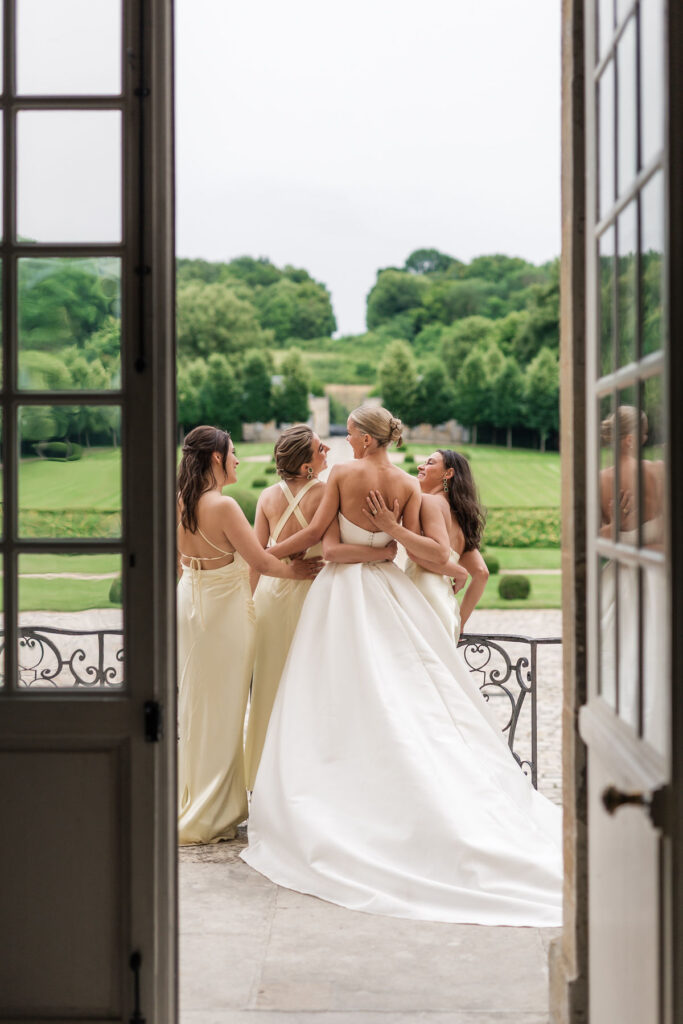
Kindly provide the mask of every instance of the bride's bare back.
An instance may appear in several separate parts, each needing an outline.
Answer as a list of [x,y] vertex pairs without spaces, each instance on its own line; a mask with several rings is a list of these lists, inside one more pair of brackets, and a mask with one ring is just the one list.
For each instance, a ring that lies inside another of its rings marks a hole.
[[372,532],[378,532],[363,511],[368,493],[372,490],[381,492],[388,507],[393,508],[394,502],[398,500],[399,510],[408,529],[419,530],[419,512],[421,497],[419,484],[403,470],[396,467],[388,461],[368,458],[337,466],[335,475],[339,496],[339,508],[344,517],[356,525]]

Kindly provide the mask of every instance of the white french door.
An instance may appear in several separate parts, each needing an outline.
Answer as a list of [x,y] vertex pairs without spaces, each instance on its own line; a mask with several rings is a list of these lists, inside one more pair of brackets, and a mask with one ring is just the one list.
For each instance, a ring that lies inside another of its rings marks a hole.
[[676,317],[672,296],[672,267],[680,260],[681,228],[672,219],[671,188],[681,169],[671,145],[672,116],[669,47],[674,23],[666,0],[591,0],[586,7],[585,36],[586,117],[586,270],[587,546],[588,700],[580,714],[580,732],[588,747],[589,963],[590,1022],[630,1024],[672,1024],[673,1016],[673,914],[674,758],[680,763],[680,739],[672,727],[676,639],[672,624],[677,594],[671,559],[680,558],[680,523],[676,517],[680,452],[673,446],[681,430],[681,361],[672,358]]
[[174,578],[173,482],[174,468],[172,0],[4,0],[2,7],[2,292],[2,529],[3,617],[0,719],[2,929],[5,940],[0,958],[0,1020],[169,1023],[175,1019]]

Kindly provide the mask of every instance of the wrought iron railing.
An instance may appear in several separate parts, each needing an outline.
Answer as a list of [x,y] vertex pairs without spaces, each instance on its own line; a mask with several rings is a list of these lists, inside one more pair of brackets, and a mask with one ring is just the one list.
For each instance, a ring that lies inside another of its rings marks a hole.
[[538,688],[537,684],[538,646],[561,645],[561,638],[534,638],[505,634],[463,634],[457,646],[486,700],[492,702],[511,751],[524,773],[530,776],[533,786],[537,788],[538,772]]
[[[492,703],[511,751],[522,769],[536,787],[538,774],[537,710],[537,670],[539,646],[561,644],[560,638],[535,638],[505,634],[464,634],[459,641],[459,650],[485,698]],[[116,691],[123,686],[123,632],[115,629],[71,630],[54,627],[22,626],[19,630],[18,655],[19,687],[36,691],[60,689],[83,692],[95,690]],[[0,659],[4,661],[4,639],[0,633]]]

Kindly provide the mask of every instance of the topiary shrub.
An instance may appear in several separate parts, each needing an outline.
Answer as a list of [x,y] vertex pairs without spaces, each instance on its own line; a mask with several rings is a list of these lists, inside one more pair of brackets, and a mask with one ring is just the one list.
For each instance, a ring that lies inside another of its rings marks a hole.
[[409,453],[404,456],[404,465],[409,464],[414,464],[415,462],[415,458],[413,454]]
[[501,577],[498,586],[498,590],[499,596],[505,600],[523,600],[528,598],[531,588],[530,580],[527,576],[512,574],[506,574]]
[[412,475],[417,475],[419,471],[418,467],[415,465],[409,465],[407,468],[407,472]]
[[79,460],[82,456],[83,450],[82,446],[75,443],[60,441],[49,441],[47,442],[39,442],[33,446],[37,454],[42,458],[53,461],[74,461]]
[[491,555],[489,556],[483,556],[487,567],[491,576],[499,573],[500,569],[500,564],[498,559],[495,556]]
[[275,465],[267,465],[264,471],[267,475],[273,475],[277,473],[277,469]]
[[251,484],[252,488],[263,488],[268,486],[268,480],[264,477],[258,477],[253,480]]
[[253,525],[255,517],[257,498],[248,488],[231,487],[225,489],[225,494],[233,498],[237,501],[249,522]]
[[112,581],[109,591],[109,600],[112,604],[121,605],[122,601],[122,578],[119,576]]

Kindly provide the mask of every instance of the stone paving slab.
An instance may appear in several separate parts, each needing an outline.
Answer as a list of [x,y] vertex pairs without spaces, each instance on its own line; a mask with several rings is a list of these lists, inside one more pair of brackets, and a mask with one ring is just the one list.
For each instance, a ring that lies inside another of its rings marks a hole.
[[493,1013],[429,1012],[401,1012],[391,1011],[385,1012],[331,1011],[316,1012],[286,1011],[208,1011],[201,1010],[187,1012],[182,1015],[181,1024],[300,1024],[368,1024],[549,1024],[548,1014],[520,1014],[515,1011],[510,1012],[502,1011]]

